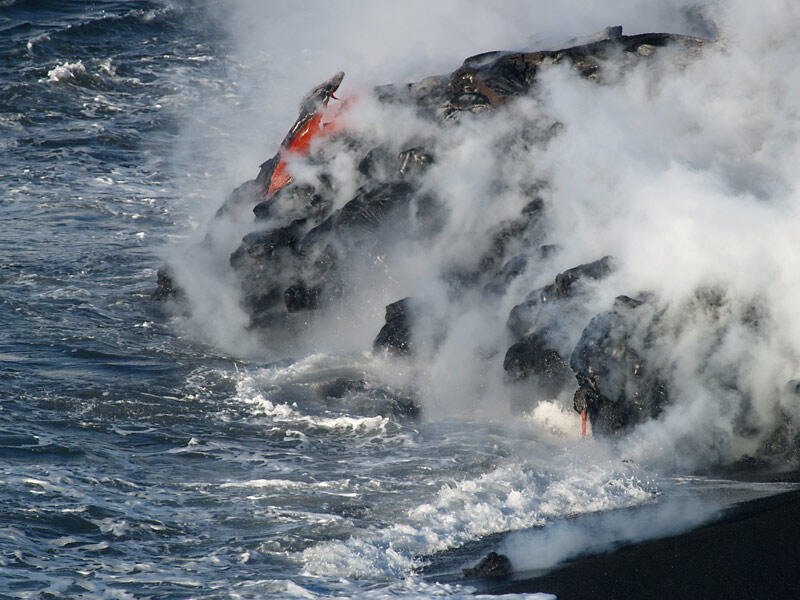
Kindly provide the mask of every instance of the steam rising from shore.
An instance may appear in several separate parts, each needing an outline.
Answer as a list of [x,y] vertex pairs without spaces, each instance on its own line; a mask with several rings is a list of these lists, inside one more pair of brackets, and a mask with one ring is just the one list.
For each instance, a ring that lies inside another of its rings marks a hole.
[[[312,85],[341,69],[349,73],[341,92],[360,96],[350,115],[350,130],[386,143],[435,138],[436,165],[425,175],[424,188],[445,203],[447,218],[442,232],[430,245],[400,239],[381,267],[352,270],[359,296],[348,310],[321,318],[305,349],[363,351],[382,323],[384,305],[407,295],[426,299],[441,329],[417,327],[422,349],[418,361],[408,367],[428,416],[506,413],[510,392],[503,381],[501,363],[509,341],[503,325],[511,307],[562,270],[611,254],[619,267],[609,279],[594,285],[589,300],[563,325],[565,349],[574,344],[591,316],[609,308],[616,295],[654,294],[657,317],[657,342],[648,345],[646,360],[668,368],[673,404],[657,421],[642,426],[619,443],[622,453],[648,464],[681,469],[732,461],[755,452],[782,421],[800,427],[797,396],[783,392],[788,381],[799,375],[800,240],[795,231],[800,204],[799,135],[800,78],[795,64],[800,45],[795,28],[800,12],[796,3],[775,1],[757,5],[747,2],[608,2],[587,11],[582,3],[505,2],[499,6],[476,2],[406,3],[399,5],[318,3],[300,7],[293,3],[240,2],[228,17],[240,52],[243,101],[230,123],[242,144],[229,169],[248,177],[272,153],[294,117],[297,100]],[[657,31],[720,36],[697,60],[685,60],[669,49],[624,75],[611,64],[604,84],[583,80],[565,66],[542,69],[535,92],[490,115],[463,118],[458,127],[432,125],[404,109],[384,107],[368,96],[371,86],[389,81],[402,82],[455,69],[466,56],[489,50],[554,48],[618,22],[627,32]],[[490,302],[476,294],[453,298],[442,283],[442,276],[479,257],[499,223],[518,214],[529,200],[523,188],[541,183],[547,223],[540,237],[515,250],[531,254],[542,244],[558,244],[560,252],[533,263],[502,297]],[[256,353],[259,340],[244,331],[235,299],[203,283],[203,293],[189,291],[197,306],[212,298],[203,318],[219,323],[211,337],[231,349],[248,336]],[[245,214],[216,227],[208,260],[220,274],[228,255],[252,225]],[[336,175],[345,190],[356,164],[341,148]],[[316,177],[314,166],[300,161],[292,167],[298,179]],[[197,260],[183,272],[206,269]],[[554,123],[560,124],[556,136],[545,134]]]

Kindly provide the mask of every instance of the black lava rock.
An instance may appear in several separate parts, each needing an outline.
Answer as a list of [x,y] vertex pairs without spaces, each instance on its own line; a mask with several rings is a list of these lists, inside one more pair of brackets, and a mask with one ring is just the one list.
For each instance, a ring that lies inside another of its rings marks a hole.
[[430,165],[434,163],[434,159],[433,155],[422,147],[414,147],[402,151],[399,155],[399,171],[402,176],[408,177],[420,174],[426,170]]
[[159,301],[174,300],[178,300],[184,298],[185,294],[183,290],[177,286],[174,281],[174,275],[172,271],[169,267],[163,267],[157,270],[157,289],[152,293],[152,298]]
[[248,234],[243,238],[242,243],[230,256],[230,263],[235,269],[247,261],[265,261],[271,259],[279,250],[284,249],[291,251],[296,251],[300,239],[299,231],[304,221],[300,220],[293,222],[287,226]]
[[647,328],[652,322],[652,314],[645,314],[645,302],[622,295],[616,299],[612,310],[594,317],[586,327],[570,358],[570,365],[576,376],[579,386],[574,398],[575,411],[586,410],[595,432],[609,434],[616,434],[644,421],[658,416],[668,401],[668,393],[665,381],[656,368],[647,364],[641,354],[647,344]]
[[557,275],[554,282],[556,295],[561,298],[566,297],[571,297],[574,293],[573,287],[578,281],[585,280],[601,280],[610,274],[613,269],[613,260],[611,256],[606,256],[598,260],[575,267]]
[[256,179],[247,181],[234,189],[216,213],[215,217],[219,218],[240,206],[251,206],[266,197],[267,192],[267,188],[260,179]]
[[508,577],[512,572],[512,568],[511,563],[507,556],[493,552],[489,552],[480,562],[473,567],[462,569],[464,576],[469,577],[492,578],[494,579]]
[[385,323],[373,343],[373,348],[377,350],[383,348],[397,354],[408,354],[412,351],[411,336],[411,298],[405,298],[386,306]]
[[319,307],[320,289],[316,287],[310,288],[301,283],[290,286],[285,290],[283,295],[286,308],[289,313],[297,312],[305,310],[315,310]]
[[537,376],[537,381],[551,392],[556,392],[572,382],[573,374],[566,362],[557,351],[552,348],[545,331],[537,331],[511,346],[506,353],[503,365],[505,371],[515,380],[523,380],[533,376]]

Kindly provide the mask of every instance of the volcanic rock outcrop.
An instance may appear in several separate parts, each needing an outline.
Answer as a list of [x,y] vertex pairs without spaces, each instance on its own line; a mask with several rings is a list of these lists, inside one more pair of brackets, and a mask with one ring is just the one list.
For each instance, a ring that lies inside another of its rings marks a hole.
[[[647,365],[637,349],[645,346],[647,342],[647,331],[636,331],[644,325],[637,322],[637,312],[643,312],[645,301],[623,296],[616,299],[612,310],[595,316],[586,327],[570,358],[570,366],[578,381],[579,388],[574,397],[575,410],[587,410],[595,431],[606,433],[613,433],[658,416],[668,400],[666,383],[651,365]],[[644,324],[651,323],[651,319],[645,319]]]
[[[430,139],[375,140],[326,123],[324,114],[343,78],[342,72],[311,91],[302,102],[299,117],[276,155],[262,164],[256,177],[236,188],[218,212],[218,219],[233,211],[253,210],[253,229],[230,256],[230,266],[238,274],[245,308],[250,313],[253,327],[300,327],[298,316],[351,301],[359,281],[354,271],[379,278],[391,253],[402,252],[402,242],[433,244],[449,219],[444,203],[425,184],[426,174],[437,165],[437,128],[456,127],[467,114],[476,119],[502,110],[514,100],[535,94],[538,73],[551,65],[566,64],[584,78],[603,84],[606,64],[614,62],[613,72],[653,60],[653,55],[666,46],[676,47],[681,58],[698,54],[705,42],[697,38],[661,33],[626,36],[614,26],[589,43],[553,51],[523,52],[489,52],[470,57],[454,72],[409,84],[378,87],[374,93],[381,105],[411,107],[419,118],[431,121]],[[549,284],[526,293],[517,282],[526,271],[559,252],[558,241],[547,243],[547,203],[540,194],[548,182],[528,181],[520,189],[527,202],[517,215],[498,222],[487,239],[475,240],[475,246],[485,249],[478,259],[455,264],[440,275],[444,286],[455,300],[467,290],[487,296],[519,295],[506,323],[511,343],[502,365],[515,385],[531,385],[544,394],[574,393],[575,409],[587,411],[596,432],[613,433],[658,415],[669,397],[664,378],[640,356],[638,344],[644,343],[636,316],[643,301],[621,296],[611,310],[593,317],[585,311],[594,286],[614,272],[614,259],[606,256],[561,272]],[[386,306],[386,323],[375,338],[374,347],[403,355],[415,352],[414,302],[407,297]],[[333,171],[336,151],[357,157],[353,193],[343,200],[343,190]],[[559,123],[544,119],[537,127],[520,127],[521,144],[544,144],[559,132]],[[284,161],[291,152],[304,153],[317,172],[315,179],[294,183]],[[159,273],[159,299],[175,298],[181,281],[173,282],[167,270]],[[326,136],[317,146],[309,143],[311,135]],[[496,182],[500,193],[505,182]]]

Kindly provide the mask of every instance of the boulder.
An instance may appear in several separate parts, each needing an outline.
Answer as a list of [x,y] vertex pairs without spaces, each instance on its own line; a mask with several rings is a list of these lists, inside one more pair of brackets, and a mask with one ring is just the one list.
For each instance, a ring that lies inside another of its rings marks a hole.
[[[537,329],[556,329],[558,321],[562,320],[572,308],[566,301],[577,297],[585,291],[584,282],[602,280],[613,271],[613,257],[606,256],[598,260],[580,265],[558,274],[552,283],[530,292],[524,301],[511,308],[507,322],[507,328],[518,341]],[[540,256],[553,251],[553,246],[540,248]]]
[[172,269],[168,266],[163,266],[157,270],[157,289],[152,293],[152,298],[159,301],[174,300],[182,300],[185,296],[185,292],[175,284]]
[[399,209],[407,207],[415,188],[409,183],[402,181],[381,183],[374,186],[361,188],[352,200],[346,203],[339,213],[334,225],[338,229],[357,230],[363,232],[373,232],[388,221]]
[[577,282],[589,280],[601,280],[608,276],[613,270],[613,260],[611,256],[606,256],[598,260],[569,269],[557,275],[554,284],[556,297],[560,298],[571,297],[576,292],[573,288]]
[[467,58],[461,67],[452,74],[444,86],[439,82],[429,84],[428,95],[437,96],[437,102],[426,101],[427,105],[435,104],[438,118],[447,119],[457,118],[463,112],[475,113],[495,109],[511,99],[528,93],[534,85],[537,73],[541,66],[566,62],[586,78],[598,78],[602,72],[602,62],[616,55],[621,55],[626,62],[633,63],[649,58],[658,48],[671,44],[680,44],[687,51],[696,51],[704,45],[705,40],[687,36],[657,33],[624,36],[620,27],[606,28],[605,35],[594,41],[554,51],[522,52],[487,52]]
[[605,434],[618,434],[637,424],[658,416],[668,402],[668,392],[666,380],[655,366],[646,363],[643,352],[647,343],[647,329],[653,324],[653,314],[644,300],[619,295],[610,311],[598,315],[589,322],[571,356],[570,365],[575,374],[579,387],[574,397],[575,411],[586,410],[595,432]]
[[494,579],[508,577],[512,572],[512,568],[511,563],[507,556],[494,552],[490,552],[482,560],[473,567],[461,569],[465,577],[488,578]]
[[413,147],[400,152],[399,157],[399,174],[406,178],[421,174],[428,169],[430,165],[434,163],[434,156],[423,147]]
[[484,286],[484,292],[488,294],[493,294],[499,296],[504,294],[513,280],[523,274],[529,263],[529,258],[524,254],[519,254],[512,257],[504,263],[500,269],[493,275],[491,280]]
[[572,372],[567,363],[561,356],[557,350],[553,349],[546,330],[539,330],[512,345],[507,351],[504,359],[503,368],[510,377],[517,381],[526,380],[532,376],[536,378],[540,390],[545,393],[556,394],[574,381]]
[[392,172],[396,166],[395,156],[392,153],[385,145],[381,145],[372,148],[362,157],[357,166],[358,171],[365,181],[376,181],[385,180]]
[[392,353],[402,355],[412,353],[411,328],[412,324],[411,311],[412,298],[405,298],[386,306],[385,323],[372,344],[375,350],[384,349]]
[[346,399],[348,408],[355,409],[361,414],[379,414],[385,416],[390,416],[408,418],[415,418],[419,416],[420,410],[419,406],[413,398],[406,394],[396,392],[386,387],[373,387],[364,378],[352,379],[341,377],[325,383],[319,388],[319,393],[329,404]]

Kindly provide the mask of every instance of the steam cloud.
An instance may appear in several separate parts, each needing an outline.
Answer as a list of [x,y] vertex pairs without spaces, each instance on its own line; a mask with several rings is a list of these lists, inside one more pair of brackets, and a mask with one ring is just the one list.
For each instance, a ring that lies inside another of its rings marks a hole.
[[604,551],[617,546],[680,533],[691,529],[716,516],[718,510],[691,497],[671,499],[657,506],[650,506],[631,511],[612,511],[584,516],[575,520],[562,520],[545,528],[513,533],[504,540],[501,550],[512,558],[515,569],[519,571],[532,571],[549,568],[567,559],[582,554]]
[[[658,343],[650,344],[646,360],[667,367],[673,394],[670,409],[620,441],[620,452],[646,464],[678,470],[731,461],[756,451],[782,421],[800,427],[799,397],[785,392],[787,382],[798,376],[800,352],[800,239],[797,235],[800,80],[798,73],[800,6],[790,1],[750,2],[609,1],[594,4],[510,1],[497,4],[450,2],[350,3],[237,2],[225,16],[237,46],[239,101],[221,119],[229,124],[224,143],[231,149],[221,180],[232,185],[253,176],[257,165],[273,152],[296,115],[296,103],[309,87],[344,69],[348,75],[341,92],[359,96],[347,125],[355,133],[398,146],[411,139],[435,140],[436,163],[425,176],[424,187],[444,203],[447,217],[440,235],[425,244],[399,238],[380,266],[359,264],[349,271],[358,295],[337,314],[322,316],[293,352],[365,350],[380,327],[385,305],[407,295],[427,300],[436,327],[417,326],[421,356],[395,377],[414,379],[429,418],[452,414],[502,414],[512,393],[502,379],[502,356],[509,343],[504,326],[509,310],[531,290],[548,282],[560,271],[611,254],[619,266],[611,277],[593,285],[590,299],[563,324],[564,349],[574,345],[591,316],[609,308],[615,295],[650,293],[658,300]],[[466,56],[489,50],[554,48],[618,22],[627,32],[664,31],[720,38],[695,61],[684,61],[668,51],[659,54],[659,67],[637,68],[602,86],[582,79],[565,66],[542,70],[535,93],[489,115],[463,119],[458,127],[433,126],[406,109],[379,105],[368,92],[377,83],[409,81],[454,70]],[[172,260],[193,304],[194,324],[203,323],[204,335],[228,349],[258,357],[266,340],[248,332],[226,259],[253,225],[248,210],[213,223],[202,250]],[[560,252],[532,263],[496,302],[470,296],[451,298],[441,277],[478,258],[498,224],[517,215],[529,200],[523,190],[541,183],[548,221],[539,238],[516,250],[532,254],[540,244],[559,244]],[[352,194],[356,159],[334,145],[339,208]],[[298,160],[291,168],[299,181],[319,176],[313,163]],[[222,199],[208,195],[209,216]],[[560,123],[556,136],[546,134],[554,123]]]

